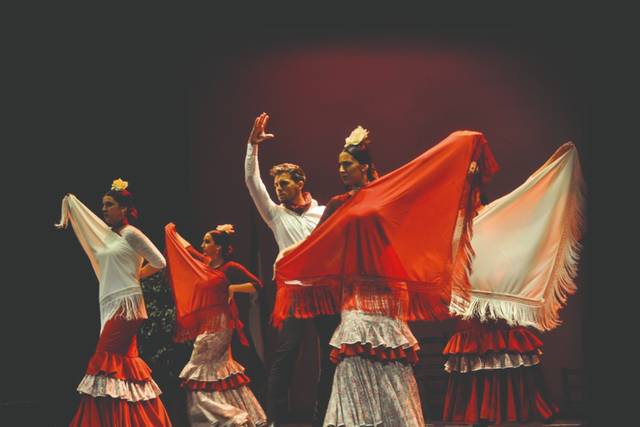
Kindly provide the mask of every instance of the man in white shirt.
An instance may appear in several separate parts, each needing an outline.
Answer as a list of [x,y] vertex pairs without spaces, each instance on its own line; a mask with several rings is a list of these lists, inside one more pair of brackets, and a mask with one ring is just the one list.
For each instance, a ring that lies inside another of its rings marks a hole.
[[[324,210],[309,193],[303,191],[306,180],[303,170],[297,165],[289,163],[282,163],[271,168],[270,174],[274,179],[274,186],[280,205],[272,201],[261,179],[257,155],[260,144],[275,136],[265,131],[269,116],[263,112],[255,121],[249,137],[245,162],[245,183],[260,215],[272,231],[280,251],[306,238],[317,225]],[[288,400],[288,391],[292,378],[293,370],[303,336],[305,323],[310,320],[290,318],[283,323],[282,329],[278,331],[277,345],[268,377],[267,403],[266,410],[271,426],[276,426],[286,417]],[[329,361],[329,341],[339,322],[339,315],[320,317],[313,319],[318,334],[321,352],[320,369],[317,385],[317,394],[312,423],[313,427],[322,425],[331,389],[335,365]]]

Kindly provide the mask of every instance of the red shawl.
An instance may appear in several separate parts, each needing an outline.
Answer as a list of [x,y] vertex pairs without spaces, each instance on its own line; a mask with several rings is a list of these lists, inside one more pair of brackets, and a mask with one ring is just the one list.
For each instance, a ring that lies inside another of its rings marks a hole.
[[243,344],[249,345],[242,331],[243,325],[238,316],[237,306],[234,301],[228,304],[228,292],[229,280],[223,272],[211,268],[206,262],[206,257],[195,259],[183,244],[185,240],[178,234],[173,223],[165,225],[165,246],[168,274],[171,285],[176,306],[176,330],[174,336],[176,342],[192,340],[202,333],[212,333],[225,329],[236,329]]
[[367,185],[347,201],[326,221],[318,226],[303,243],[276,264],[277,293],[273,316],[274,325],[279,326],[286,317],[306,318],[324,314],[335,314],[348,307],[356,296],[358,309],[409,320],[434,320],[448,317],[452,286],[458,294],[468,296],[470,288],[468,273],[473,253],[470,243],[472,220],[475,213],[474,194],[497,171],[498,166],[483,134],[473,131],[458,131],[405,165]]

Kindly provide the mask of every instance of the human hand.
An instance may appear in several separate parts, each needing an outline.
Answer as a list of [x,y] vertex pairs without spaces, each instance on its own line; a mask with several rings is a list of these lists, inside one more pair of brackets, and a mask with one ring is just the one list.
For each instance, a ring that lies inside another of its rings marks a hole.
[[267,140],[275,137],[275,135],[270,133],[266,133],[266,126],[270,116],[263,112],[255,119],[253,127],[249,136],[248,142],[254,145],[258,145]]

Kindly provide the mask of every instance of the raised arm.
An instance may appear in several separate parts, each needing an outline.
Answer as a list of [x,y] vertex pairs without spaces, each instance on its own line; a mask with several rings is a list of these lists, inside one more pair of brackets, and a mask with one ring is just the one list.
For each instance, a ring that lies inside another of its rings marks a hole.
[[74,195],[69,193],[62,200],[60,223],[54,225],[60,229],[67,227],[69,222],[71,222],[72,228],[82,247],[90,260],[94,272],[98,278],[100,273],[99,265],[95,256],[96,251],[103,246],[107,235],[110,231],[109,226],[99,218]]
[[256,118],[247,143],[247,151],[245,159],[245,182],[256,207],[263,220],[269,224],[272,220],[277,206],[271,199],[261,178],[258,159],[258,153],[259,145],[263,142],[274,137],[274,135],[265,132],[266,125],[268,121],[269,117],[266,113],[263,113]]

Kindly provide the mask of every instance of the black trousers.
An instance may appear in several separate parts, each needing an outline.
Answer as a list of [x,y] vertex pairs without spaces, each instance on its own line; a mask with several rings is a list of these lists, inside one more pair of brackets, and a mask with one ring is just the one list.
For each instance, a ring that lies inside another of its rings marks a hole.
[[297,355],[302,341],[305,324],[310,321],[314,322],[319,339],[320,349],[320,368],[317,383],[317,393],[312,422],[312,426],[321,426],[325,415],[331,391],[334,373],[336,365],[331,362],[329,358],[330,349],[329,342],[340,321],[340,315],[332,315],[328,316],[320,316],[313,319],[303,319],[289,318],[284,321],[282,327],[278,332],[277,339],[277,344],[267,382],[267,415],[271,421],[283,422],[288,412],[288,390],[292,379]]

